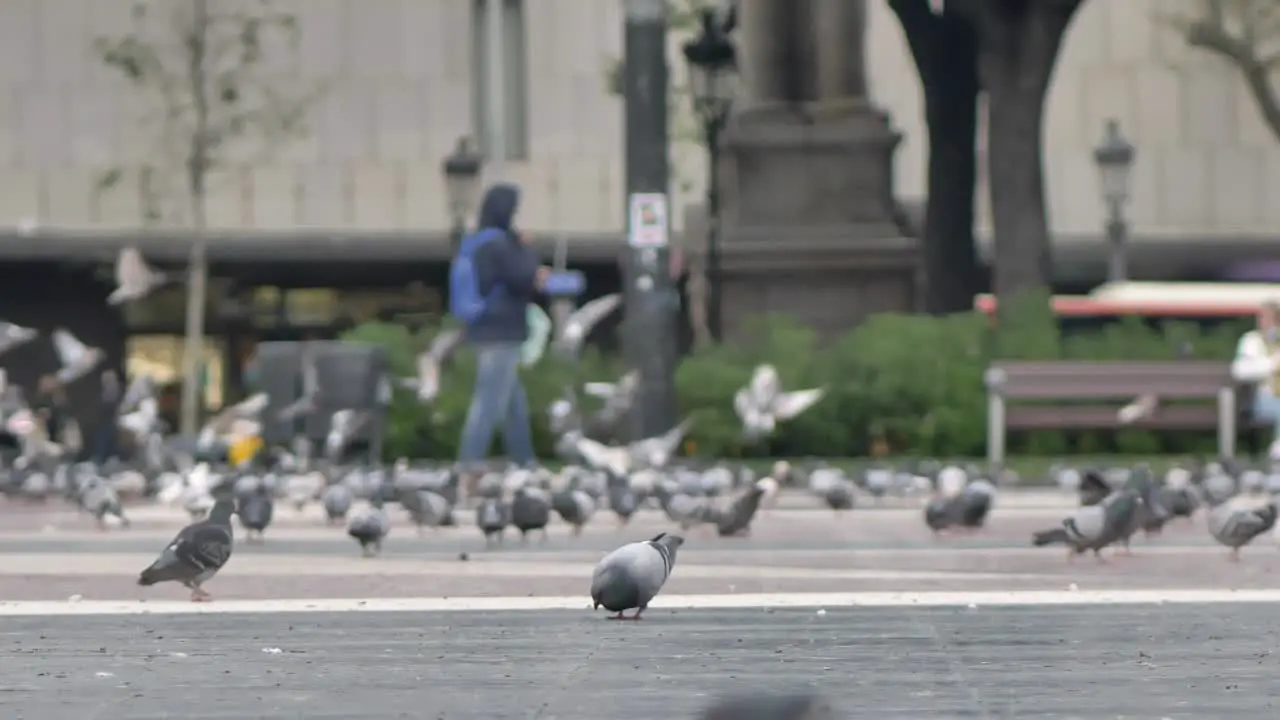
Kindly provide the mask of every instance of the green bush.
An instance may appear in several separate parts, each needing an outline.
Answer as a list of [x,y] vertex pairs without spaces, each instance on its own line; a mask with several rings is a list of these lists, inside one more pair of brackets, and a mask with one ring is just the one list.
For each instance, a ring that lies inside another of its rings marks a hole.
[[[1168,359],[1187,342],[1199,358],[1229,359],[1245,323],[1227,323],[1206,329],[1190,323],[1149,324],[1135,318],[1112,322],[1097,328],[1062,332],[1041,296],[1013,304],[1002,316],[998,333],[992,320],[975,312],[941,317],[887,314],[874,316],[844,335],[826,340],[785,315],[760,316],[747,325],[739,342],[701,349],[684,358],[675,381],[681,409],[696,419],[687,446],[703,457],[863,456],[875,451],[936,456],[980,456],[985,452],[986,404],[982,375],[992,359]],[[398,394],[392,406],[386,447],[388,456],[453,458],[474,383],[474,361],[464,348],[443,375],[441,397],[431,407],[419,405],[411,393]],[[786,388],[825,387],[828,394],[806,414],[780,426],[772,438],[756,444],[744,444],[733,409],[732,395],[748,381],[754,367],[763,361],[775,365]],[[1120,432],[1036,432],[1011,436],[1010,452],[1045,455],[1118,453],[1207,452],[1215,439],[1196,433],[1156,433],[1128,429]],[[533,414],[535,443],[539,453],[550,457],[554,439],[547,428],[545,410],[567,383],[617,379],[626,369],[619,359],[589,353],[576,369],[548,353],[536,366],[522,371]],[[387,346],[395,373],[412,376],[415,354],[427,346],[436,329],[414,333],[393,324],[367,324],[354,329],[344,339]]]

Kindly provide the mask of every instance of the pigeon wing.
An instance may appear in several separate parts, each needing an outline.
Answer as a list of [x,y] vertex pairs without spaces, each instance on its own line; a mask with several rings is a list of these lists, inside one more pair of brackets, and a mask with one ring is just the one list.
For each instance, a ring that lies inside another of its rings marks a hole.
[[785,420],[793,418],[816,404],[825,394],[824,388],[811,389],[782,393],[776,396],[773,406],[774,416],[779,420]]
[[138,407],[142,401],[155,395],[154,383],[148,375],[138,375],[132,381],[126,390],[125,394],[121,401],[119,411],[121,415],[129,413]]
[[612,399],[618,391],[618,386],[612,383],[604,382],[588,382],[583,385],[583,391],[588,395],[601,399]]
[[52,334],[52,340],[61,365],[65,368],[73,367],[83,362],[90,350],[81,341],[64,328],[56,328]]
[[457,328],[439,332],[433,339],[427,354],[433,358],[437,366],[442,366],[449,360],[460,345],[464,337],[463,330]]
[[581,337],[588,335],[595,326],[620,307],[622,297],[621,293],[612,293],[589,301],[572,313],[569,318],[568,324],[580,329]]
[[745,388],[735,393],[734,400],[734,410],[739,419],[744,421],[754,414],[756,407],[753,401],[753,395],[749,388]]
[[438,396],[439,390],[439,381],[440,369],[436,359],[430,351],[419,354],[417,358],[417,369],[418,377],[415,382],[415,386],[418,392],[418,399],[422,402],[430,402]]

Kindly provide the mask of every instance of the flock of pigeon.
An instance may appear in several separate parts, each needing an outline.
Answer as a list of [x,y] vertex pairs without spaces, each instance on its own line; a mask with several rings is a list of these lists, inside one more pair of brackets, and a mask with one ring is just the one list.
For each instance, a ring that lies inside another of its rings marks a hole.
[[1168,470],[1160,482],[1148,466],[1142,465],[1129,469],[1118,468],[1105,472],[1058,468],[1053,473],[1060,488],[1080,494],[1080,508],[1057,527],[1034,533],[1033,542],[1037,547],[1063,543],[1068,549],[1068,559],[1090,551],[1102,562],[1102,550],[1114,546],[1128,554],[1131,538],[1140,531],[1148,535],[1159,534],[1166,523],[1175,518],[1190,518],[1202,507],[1206,508],[1208,531],[1215,540],[1229,549],[1232,561],[1238,561],[1240,549],[1276,527],[1277,515],[1276,493],[1280,493],[1280,472],[1240,466],[1230,462],[1210,462],[1196,468],[1176,466]]

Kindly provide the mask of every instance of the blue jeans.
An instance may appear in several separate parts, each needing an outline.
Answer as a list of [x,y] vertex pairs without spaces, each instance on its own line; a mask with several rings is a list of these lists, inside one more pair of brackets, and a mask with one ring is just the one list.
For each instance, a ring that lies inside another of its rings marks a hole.
[[1255,392],[1252,413],[1255,418],[1262,421],[1270,422],[1275,426],[1276,438],[1280,440],[1280,399],[1265,386],[1261,386]]
[[502,422],[505,449],[512,462],[521,465],[531,465],[534,460],[527,395],[518,375],[521,345],[517,343],[485,343],[477,346],[477,365],[476,382],[460,444],[458,464],[473,466],[482,462],[488,454],[493,435],[498,423]]

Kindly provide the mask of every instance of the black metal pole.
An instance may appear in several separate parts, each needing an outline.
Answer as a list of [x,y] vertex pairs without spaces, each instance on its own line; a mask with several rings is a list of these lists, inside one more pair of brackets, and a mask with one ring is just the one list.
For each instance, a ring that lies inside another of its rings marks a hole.
[[461,218],[454,218],[453,226],[450,233],[451,249],[451,254],[456,255],[461,244],[461,242],[466,233],[466,228],[465,221]]
[[1113,282],[1122,282],[1128,280],[1127,259],[1127,228],[1121,209],[1113,202],[1107,224],[1107,233],[1110,249],[1110,259],[1108,271],[1108,281]]
[[638,228],[637,202],[658,211],[658,221],[670,227],[668,137],[667,9],[665,0],[626,0],[624,43],[624,105],[627,208],[629,247],[622,260],[625,304],[622,345],[629,364],[640,373],[639,397],[631,414],[631,440],[659,435],[669,430],[676,422],[675,369],[677,362],[677,317],[679,302],[669,271],[666,236],[656,240],[651,224]]
[[707,122],[705,137],[708,155],[707,214],[707,253],[708,312],[711,335],[717,343],[723,339],[722,314],[721,224],[720,210],[719,147],[720,132],[723,124],[719,118],[710,118]]

